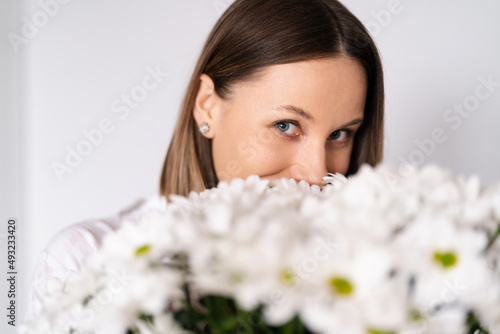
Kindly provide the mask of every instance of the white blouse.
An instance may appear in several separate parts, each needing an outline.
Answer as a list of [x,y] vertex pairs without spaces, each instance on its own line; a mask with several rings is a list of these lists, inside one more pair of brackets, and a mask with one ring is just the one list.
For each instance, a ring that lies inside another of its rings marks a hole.
[[55,279],[64,282],[70,273],[80,271],[84,260],[99,248],[105,236],[116,231],[125,220],[138,223],[146,212],[157,210],[165,211],[167,203],[165,197],[158,195],[152,195],[139,200],[117,214],[105,219],[83,221],[69,226],[61,230],[53,237],[45,248],[38,257],[28,293],[28,303],[25,316],[25,321],[31,318],[37,314],[40,304],[36,297],[38,293],[46,290],[48,280]]

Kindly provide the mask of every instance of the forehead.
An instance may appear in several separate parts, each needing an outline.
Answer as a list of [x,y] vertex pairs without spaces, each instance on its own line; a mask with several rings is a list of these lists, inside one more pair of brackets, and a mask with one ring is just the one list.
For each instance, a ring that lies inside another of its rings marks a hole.
[[366,77],[364,69],[357,61],[347,57],[339,57],[270,66],[264,69],[256,79],[235,85],[234,102],[238,104],[248,104],[265,109],[270,109],[283,105],[293,105],[309,111],[313,115],[332,114],[331,111],[337,111],[333,114],[344,114],[362,116],[366,97]]

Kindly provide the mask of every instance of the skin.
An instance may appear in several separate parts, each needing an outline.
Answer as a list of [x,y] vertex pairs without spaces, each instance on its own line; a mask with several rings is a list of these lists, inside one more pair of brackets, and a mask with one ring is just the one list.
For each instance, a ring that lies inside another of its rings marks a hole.
[[234,178],[245,178],[253,174],[267,179],[292,178],[298,181],[304,180],[311,184],[321,185],[327,172],[347,174],[355,134],[362,122],[366,97],[366,75],[361,65],[353,59],[343,56],[336,58],[332,58],[272,66],[265,68],[261,75],[249,81],[234,84],[231,98],[223,100],[214,91],[214,84],[210,77],[204,74],[200,77],[200,88],[192,111],[198,126],[204,122],[209,123],[210,131],[204,135],[212,140],[212,150],[215,170],[219,180],[230,180]]

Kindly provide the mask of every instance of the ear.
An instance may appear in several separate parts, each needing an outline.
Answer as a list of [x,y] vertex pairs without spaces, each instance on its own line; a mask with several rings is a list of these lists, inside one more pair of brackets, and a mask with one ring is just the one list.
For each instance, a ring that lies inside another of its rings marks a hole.
[[213,80],[206,74],[202,74],[200,77],[200,86],[196,97],[195,102],[193,109],[193,115],[199,128],[202,123],[206,123],[209,125],[210,129],[204,136],[208,138],[213,138],[215,133],[214,129],[214,118],[218,101],[218,97],[215,92]]

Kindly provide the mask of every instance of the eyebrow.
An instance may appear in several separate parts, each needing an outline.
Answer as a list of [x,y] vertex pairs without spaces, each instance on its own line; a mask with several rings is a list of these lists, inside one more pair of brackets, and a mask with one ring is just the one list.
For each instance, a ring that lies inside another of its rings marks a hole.
[[340,128],[344,128],[350,126],[364,122],[362,118],[358,118],[356,119],[355,119],[341,126],[340,127]]
[[[314,118],[310,113],[299,107],[291,105],[282,105],[272,109],[274,110],[291,112],[308,120],[313,121],[314,121]],[[339,127],[339,128],[343,128],[357,124],[358,124],[363,122],[363,118],[357,118],[353,120]]]
[[314,119],[312,115],[308,112],[299,107],[298,107],[291,105],[282,105],[275,108],[274,109],[274,110],[278,110],[291,112],[296,114],[297,115],[307,119],[307,120],[314,121]]

